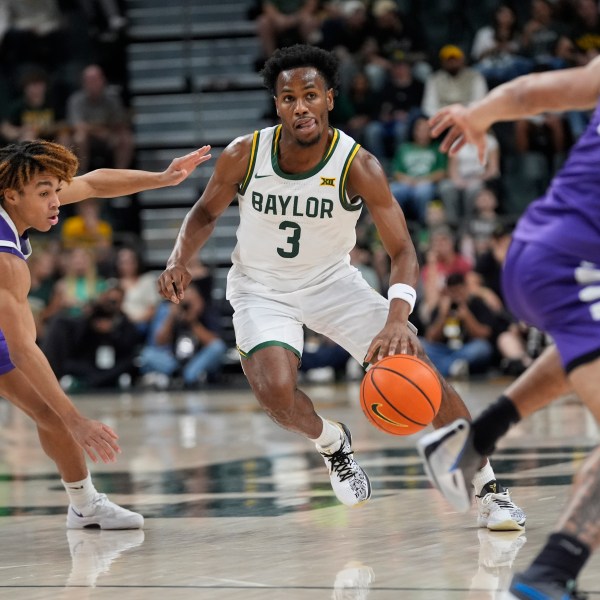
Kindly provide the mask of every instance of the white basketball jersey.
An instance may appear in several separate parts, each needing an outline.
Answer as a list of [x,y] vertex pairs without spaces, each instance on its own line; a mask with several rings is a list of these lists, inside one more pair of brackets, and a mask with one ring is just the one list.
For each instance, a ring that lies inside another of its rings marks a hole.
[[247,276],[275,290],[292,291],[322,282],[343,262],[349,262],[349,253],[356,243],[356,226],[363,201],[351,202],[346,193],[346,184],[350,166],[360,147],[354,140],[341,131],[334,129],[331,143],[321,162],[308,172],[292,174],[284,173],[278,165],[278,146],[282,129],[280,125],[255,132],[248,169],[237,196],[240,210],[240,223],[237,233],[237,243],[232,256],[233,264]]

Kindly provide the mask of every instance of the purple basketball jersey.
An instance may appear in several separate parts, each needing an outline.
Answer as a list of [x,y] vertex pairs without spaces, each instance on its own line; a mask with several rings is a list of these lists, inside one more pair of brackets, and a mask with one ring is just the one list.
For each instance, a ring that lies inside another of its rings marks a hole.
[[593,262],[598,262],[600,254],[600,103],[596,109],[587,128],[571,150],[568,158],[560,171],[556,174],[545,195],[531,204],[520,219],[514,234],[515,239],[548,245],[560,252]]
[[[31,245],[26,235],[19,236],[17,229],[4,208],[0,205],[0,252],[10,253],[24,260],[30,256],[31,252]],[[0,375],[12,370],[14,366],[10,359],[8,347],[2,331],[0,331]]]

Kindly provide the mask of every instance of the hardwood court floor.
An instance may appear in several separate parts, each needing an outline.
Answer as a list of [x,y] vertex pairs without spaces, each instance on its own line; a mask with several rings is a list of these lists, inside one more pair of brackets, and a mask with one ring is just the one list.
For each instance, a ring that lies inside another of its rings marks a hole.
[[[66,531],[65,526],[66,498],[52,464],[41,454],[31,422],[5,402],[0,400],[0,600],[77,600],[100,599],[138,600],[499,600],[513,570],[525,567],[536,552],[563,506],[572,474],[599,439],[595,423],[575,400],[564,399],[513,429],[493,459],[497,474],[529,516],[525,533],[491,533],[477,528],[474,511],[467,515],[455,514],[428,484],[413,446],[417,437],[394,437],[378,432],[363,417],[358,406],[358,383],[338,385],[313,385],[307,388],[322,415],[344,421],[352,430],[357,458],[370,475],[374,489],[372,501],[352,510],[335,502],[322,459],[304,439],[276,427],[258,408],[248,389],[187,393],[157,393],[74,396],[75,401],[87,415],[107,422],[119,432],[124,452],[116,464],[91,466],[96,486],[113,500],[143,513],[147,519],[144,531]],[[500,393],[502,382],[477,382],[457,385],[475,415]],[[600,598],[600,559],[594,556],[583,573],[580,586],[594,598]]]

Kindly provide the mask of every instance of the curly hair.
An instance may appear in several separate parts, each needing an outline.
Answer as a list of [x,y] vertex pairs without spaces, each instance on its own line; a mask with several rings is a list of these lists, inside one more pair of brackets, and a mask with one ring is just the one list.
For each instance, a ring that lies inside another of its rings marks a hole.
[[72,180],[78,169],[78,158],[67,148],[59,144],[42,140],[35,140],[16,143],[0,148],[0,201],[4,196],[4,189],[15,189],[21,191],[39,173],[46,172],[67,183]]
[[335,92],[339,86],[338,59],[334,54],[314,46],[297,44],[292,46],[276,50],[266,62],[260,73],[264,84],[270,94],[275,95],[275,89],[277,78],[281,72],[297,68],[312,67],[318,71],[326,82],[328,88],[333,88]]

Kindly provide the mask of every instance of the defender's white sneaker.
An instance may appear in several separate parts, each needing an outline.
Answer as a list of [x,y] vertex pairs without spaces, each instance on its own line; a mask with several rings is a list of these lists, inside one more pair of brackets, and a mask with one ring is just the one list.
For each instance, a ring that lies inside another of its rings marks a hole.
[[86,510],[84,515],[71,505],[69,506],[67,518],[67,529],[73,529],[96,528],[112,530],[117,529],[139,529],[143,527],[144,519],[142,515],[121,507],[109,500],[105,494],[98,494],[90,506],[90,510]]
[[512,501],[508,490],[502,488],[497,482],[493,481],[485,485],[480,495],[476,496],[478,512],[478,526],[487,528],[492,531],[523,531],[526,520],[526,516],[522,510],[515,504]]
[[353,458],[353,452],[351,446],[351,433],[343,423],[333,423],[341,429],[342,437],[342,442],[339,449],[330,453],[319,448],[329,472],[332,488],[339,501],[348,506],[353,506],[361,503],[369,499],[371,495],[371,485],[368,477],[364,471]]
[[471,508],[473,490],[471,482],[480,465],[482,458],[476,451],[472,442],[472,432],[470,423],[464,419],[458,419],[449,425],[434,431],[418,440],[417,447],[424,463],[426,473],[433,484],[457,511],[466,512]]

